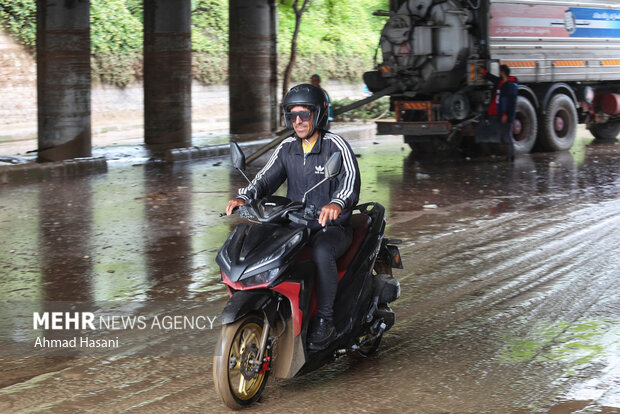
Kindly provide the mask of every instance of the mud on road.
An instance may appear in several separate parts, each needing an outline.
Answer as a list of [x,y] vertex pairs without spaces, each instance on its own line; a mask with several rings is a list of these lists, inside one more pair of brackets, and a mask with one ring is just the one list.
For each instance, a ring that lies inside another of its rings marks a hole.
[[[620,413],[620,295],[617,282],[620,275],[620,145],[587,145],[583,140],[569,153],[539,154],[518,158],[512,166],[500,159],[413,159],[398,138],[386,141],[364,136],[353,143],[363,177],[362,201],[378,201],[387,208],[387,237],[400,239],[404,270],[394,272],[402,287],[401,297],[394,305],[398,322],[384,337],[379,353],[369,358],[347,356],[312,373],[290,380],[270,380],[263,397],[251,412],[560,413]],[[243,185],[242,178],[229,171],[226,159],[170,166],[118,161],[102,176],[1,188],[0,221],[5,237],[0,240],[0,298],[4,303],[0,311],[0,412],[195,413],[227,412],[214,393],[210,363],[218,331],[160,330],[123,334],[121,349],[101,354],[87,349],[58,355],[35,349],[31,317],[19,304],[45,309],[57,302],[85,302],[108,306],[119,312],[153,315],[149,307],[165,303],[167,313],[218,315],[227,296],[219,283],[213,256],[237,220],[217,218],[234,189]]]

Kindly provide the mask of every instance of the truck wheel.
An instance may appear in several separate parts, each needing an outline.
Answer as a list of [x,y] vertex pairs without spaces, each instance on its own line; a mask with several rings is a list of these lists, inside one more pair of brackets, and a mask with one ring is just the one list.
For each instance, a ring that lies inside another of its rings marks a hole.
[[519,96],[517,100],[517,108],[513,127],[514,149],[516,154],[525,154],[530,152],[535,145],[538,129],[538,122],[535,108],[528,98]]
[[261,337],[264,328],[262,319],[255,315],[250,314],[233,323],[223,325],[220,338],[216,347],[213,364],[213,373],[215,388],[222,401],[231,409],[238,409],[251,404],[259,399],[265,387],[269,374],[269,370],[254,371],[254,359],[258,357]]
[[620,132],[620,123],[601,123],[599,124],[589,124],[588,128],[593,136],[598,140],[602,142],[612,142],[616,141],[617,137]]
[[543,133],[541,137],[541,144],[546,151],[561,151],[570,149],[575,141],[577,129],[577,113],[572,99],[566,95],[562,94],[557,94],[549,102],[546,113],[544,117]]

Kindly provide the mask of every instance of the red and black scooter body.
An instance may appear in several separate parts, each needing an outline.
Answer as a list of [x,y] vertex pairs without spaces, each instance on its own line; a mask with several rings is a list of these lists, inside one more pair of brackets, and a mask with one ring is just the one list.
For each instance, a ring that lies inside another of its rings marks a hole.
[[392,267],[402,268],[397,247],[384,238],[385,222],[383,206],[377,203],[369,203],[358,206],[352,217],[353,239],[351,247],[338,261],[339,284],[334,306],[334,319],[337,335],[325,350],[309,352],[306,344],[309,322],[316,312],[315,266],[307,243],[310,237],[310,230],[293,222],[304,222],[299,218],[308,217],[308,209],[301,213],[303,206],[282,197],[272,196],[261,200],[252,200],[245,211],[251,216],[273,217],[267,222],[263,220],[257,224],[240,224],[235,228],[218,253],[216,260],[221,269],[222,279],[229,289],[230,297],[221,315],[221,324],[231,324],[252,313],[264,318],[271,330],[266,344],[264,364],[277,377],[289,378],[300,372],[313,370],[337,356],[356,350],[362,353],[374,352],[384,332],[394,324],[394,314],[388,304],[399,297],[400,291],[399,283],[391,275]]

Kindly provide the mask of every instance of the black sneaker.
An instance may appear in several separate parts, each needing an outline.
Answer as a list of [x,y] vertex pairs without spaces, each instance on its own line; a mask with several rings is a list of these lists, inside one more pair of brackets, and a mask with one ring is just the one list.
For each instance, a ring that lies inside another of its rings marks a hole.
[[311,330],[308,339],[308,345],[309,349],[314,350],[320,350],[326,348],[327,346],[333,338],[335,333],[335,329],[334,325],[332,321],[324,318],[316,318],[312,321]]

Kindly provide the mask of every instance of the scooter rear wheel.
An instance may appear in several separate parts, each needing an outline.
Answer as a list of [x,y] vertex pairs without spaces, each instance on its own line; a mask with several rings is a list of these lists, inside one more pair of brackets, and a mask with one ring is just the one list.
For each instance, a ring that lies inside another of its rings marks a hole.
[[255,315],[248,315],[233,323],[223,325],[221,334],[214,357],[213,370],[215,388],[222,401],[231,409],[239,409],[251,404],[259,399],[266,384],[269,374],[269,370],[262,370],[258,373],[254,371],[254,361],[258,357],[261,337],[264,328],[262,319]]

